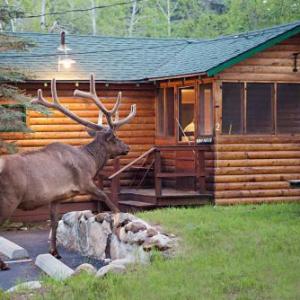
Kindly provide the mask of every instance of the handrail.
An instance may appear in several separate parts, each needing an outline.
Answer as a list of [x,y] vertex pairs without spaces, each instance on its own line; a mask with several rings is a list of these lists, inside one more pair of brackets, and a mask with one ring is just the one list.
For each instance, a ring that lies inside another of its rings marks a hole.
[[109,180],[111,180],[129,168],[133,165],[140,160],[153,152],[158,149],[156,147],[152,147],[137,158],[135,159],[131,162],[126,165],[113,174],[108,177]]
[[157,147],[157,150],[164,151],[194,151],[192,150],[202,151],[200,150],[204,151],[208,149],[210,145],[162,145]]

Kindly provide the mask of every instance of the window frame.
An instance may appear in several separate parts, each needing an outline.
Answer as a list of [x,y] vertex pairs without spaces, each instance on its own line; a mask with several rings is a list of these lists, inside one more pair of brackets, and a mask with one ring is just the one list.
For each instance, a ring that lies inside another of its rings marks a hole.
[[[278,132],[277,116],[278,112],[277,110],[278,100],[278,84],[300,84],[300,82],[280,81],[259,81],[225,80],[221,81],[221,98],[223,103],[223,90],[222,85],[225,83],[232,83],[243,84],[243,88],[244,92],[242,94],[242,98],[241,98],[243,110],[242,116],[242,120],[243,128],[242,133],[238,133],[233,134],[223,133],[223,130],[221,130],[221,136],[257,136],[262,135],[260,136],[280,135],[291,136],[300,135],[300,129],[298,133],[283,133]],[[248,84],[253,84],[251,83],[270,84],[272,89],[271,104],[272,128],[272,132],[268,133],[247,133],[246,129],[247,127],[246,113],[247,105],[247,88]],[[222,111],[222,119],[223,117],[223,109]]]

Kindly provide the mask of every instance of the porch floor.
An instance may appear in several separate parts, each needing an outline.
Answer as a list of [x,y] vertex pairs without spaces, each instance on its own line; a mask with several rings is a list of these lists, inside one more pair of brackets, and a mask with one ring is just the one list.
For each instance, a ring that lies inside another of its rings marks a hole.
[[[202,195],[204,194],[200,194],[198,191],[190,190],[181,190],[170,188],[163,188],[162,191],[162,197],[166,196],[167,197],[177,196],[178,197],[183,196],[181,197],[188,196],[193,196]],[[150,196],[155,196],[155,189],[153,188],[122,188],[120,192],[122,194],[128,194],[128,193],[137,195]]]
[[162,188],[162,195],[156,198],[155,189],[153,188],[122,188],[119,195],[119,203],[122,211],[135,210],[142,210],[151,209],[159,207],[176,206],[195,206],[208,204],[212,204],[212,195],[208,193],[203,194],[193,190],[180,190],[172,188]]

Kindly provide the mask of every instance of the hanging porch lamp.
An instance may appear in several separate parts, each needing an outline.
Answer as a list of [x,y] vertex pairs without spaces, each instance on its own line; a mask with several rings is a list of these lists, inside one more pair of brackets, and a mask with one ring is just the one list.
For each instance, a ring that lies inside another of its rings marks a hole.
[[60,52],[63,52],[63,54],[58,56],[58,71],[62,70],[61,69],[61,68],[68,69],[74,64],[77,62],[68,56],[68,51],[72,50],[66,44],[66,35],[64,31],[61,32],[61,33],[61,37],[60,46],[56,49]]

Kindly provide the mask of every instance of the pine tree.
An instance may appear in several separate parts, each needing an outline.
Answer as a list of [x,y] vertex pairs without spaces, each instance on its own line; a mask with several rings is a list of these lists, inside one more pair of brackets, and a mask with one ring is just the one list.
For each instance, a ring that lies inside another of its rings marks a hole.
[[[20,70],[15,66],[2,66],[0,68],[0,131],[17,131],[19,132],[30,131],[26,126],[25,119],[26,121],[26,109],[33,109],[42,112],[46,112],[44,109],[38,106],[30,104],[30,98],[26,96],[24,92],[17,87],[16,84],[25,80],[27,75],[21,70]],[[0,33],[0,52],[3,52],[11,50],[23,51],[30,47],[34,46],[31,42],[19,39],[12,35]],[[6,6],[6,7],[1,6],[0,11],[0,26],[2,30],[12,30],[11,25],[11,21],[18,16],[23,15],[21,11],[17,10],[13,7]],[[13,143],[8,143],[0,139],[0,153],[15,152],[17,149]]]

